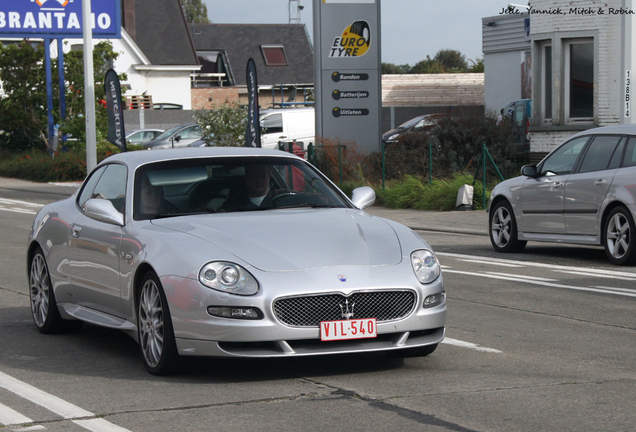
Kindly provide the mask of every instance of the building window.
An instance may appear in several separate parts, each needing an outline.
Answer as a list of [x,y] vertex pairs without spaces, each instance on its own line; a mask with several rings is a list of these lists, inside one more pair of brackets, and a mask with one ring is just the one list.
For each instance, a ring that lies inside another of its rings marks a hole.
[[261,48],[264,60],[266,66],[273,66],[277,67],[284,66],[288,66],[288,62],[284,48],[282,45],[261,45]]
[[594,115],[594,46],[592,41],[588,40],[573,40],[571,41],[566,41],[564,48],[565,60],[565,66],[564,70],[566,75],[565,84],[565,116],[567,120],[577,121],[582,120],[592,120]]
[[227,64],[225,55],[223,51],[197,51],[197,57],[202,67],[200,70],[192,75],[193,80],[192,81],[193,87],[199,87],[222,86],[227,84],[231,84],[230,78],[228,72]]
[[595,103],[598,57],[598,31],[574,31],[572,32],[556,32],[542,40],[537,39],[533,41],[533,57],[539,66],[533,72],[533,76],[536,80],[536,84],[533,89],[533,97],[536,101],[538,125],[562,127],[593,124],[598,109]]

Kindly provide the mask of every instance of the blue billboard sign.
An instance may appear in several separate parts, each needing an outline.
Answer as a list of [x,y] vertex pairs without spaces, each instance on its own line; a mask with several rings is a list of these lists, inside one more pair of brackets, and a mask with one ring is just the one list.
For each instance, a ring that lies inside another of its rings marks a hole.
[[[0,0],[0,36],[8,37],[27,38],[83,38],[83,29],[82,0]],[[121,38],[121,19],[120,0],[91,0],[93,38]]]

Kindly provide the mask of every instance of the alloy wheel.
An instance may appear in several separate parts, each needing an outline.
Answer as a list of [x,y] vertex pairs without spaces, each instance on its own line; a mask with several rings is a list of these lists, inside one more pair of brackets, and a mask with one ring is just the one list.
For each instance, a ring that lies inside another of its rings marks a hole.
[[630,224],[625,215],[619,212],[612,216],[607,226],[606,238],[607,240],[607,248],[609,252],[615,259],[620,260],[628,253],[631,240]]
[[139,309],[139,322],[140,342],[144,358],[147,364],[151,367],[156,367],[160,362],[164,346],[164,316],[161,297],[158,286],[152,279],[148,279],[144,284],[141,291]]
[[32,260],[29,278],[31,308],[33,317],[37,327],[41,328],[45,325],[48,314],[49,308],[51,288],[51,284],[44,257],[38,252]]

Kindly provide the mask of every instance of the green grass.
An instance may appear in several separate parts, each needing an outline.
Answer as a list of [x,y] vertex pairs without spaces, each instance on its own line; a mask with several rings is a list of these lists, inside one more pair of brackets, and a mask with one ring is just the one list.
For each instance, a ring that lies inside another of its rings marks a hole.
[[[466,184],[473,185],[473,177],[467,174],[459,173],[449,179],[441,180],[433,180],[431,184],[424,180],[413,176],[405,176],[402,180],[390,182],[383,191],[381,187],[376,187],[377,203],[390,208],[408,208],[422,210],[439,210],[443,211],[454,210],[458,192],[460,187]],[[481,182],[475,182],[473,201],[476,209],[483,209],[483,191]]]

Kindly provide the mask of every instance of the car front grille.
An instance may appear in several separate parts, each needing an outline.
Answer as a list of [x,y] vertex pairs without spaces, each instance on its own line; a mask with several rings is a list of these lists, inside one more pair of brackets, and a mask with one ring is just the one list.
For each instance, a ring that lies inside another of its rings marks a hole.
[[[331,294],[282,298],[275,301],[273,307],[276,318],[286,325],[297,327],[318,327],[321,321],[329,321],[347,319],[376,318],[377,323],[401,319],[409,315],[415,307],[416,295],[413,291],[403,290],[388,291],[357,292],[347,296],[339,294]],[[354,314],[350,316],[345,315],[348,312]]]

